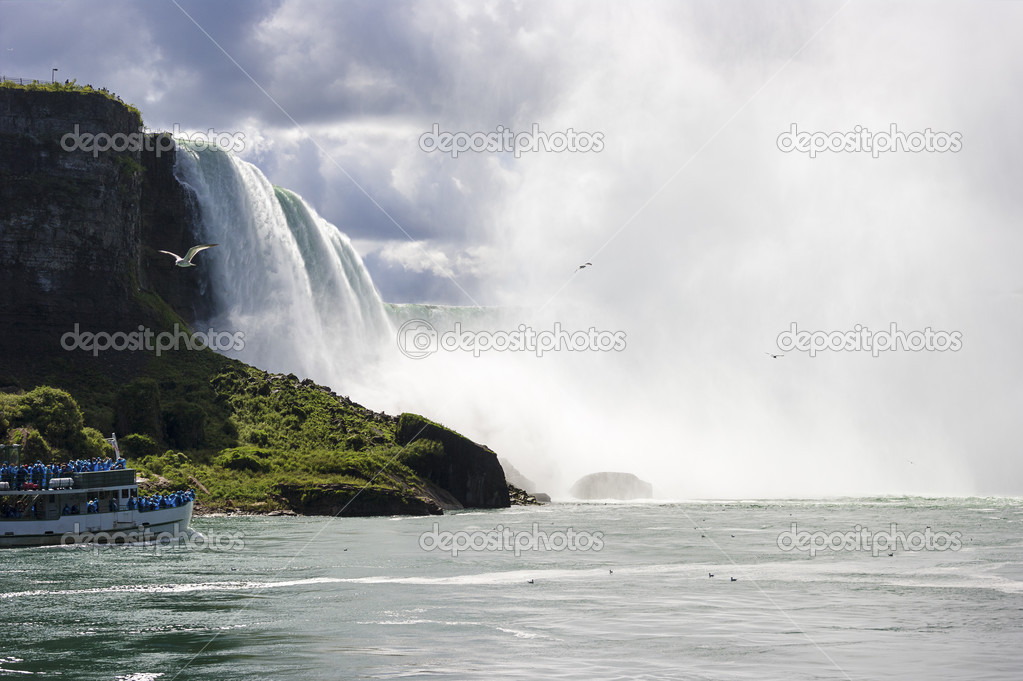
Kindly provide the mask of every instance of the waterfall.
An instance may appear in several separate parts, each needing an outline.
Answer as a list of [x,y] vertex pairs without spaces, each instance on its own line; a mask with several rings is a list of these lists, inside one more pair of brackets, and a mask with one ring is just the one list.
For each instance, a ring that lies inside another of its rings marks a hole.
[[206,243],[219,243],[219,247],[202,252],[198,265],[206,269],[214,312],[205,324],[218,331],[243,332],[244,349],[229,354],[265,370],[295,373],[337,387],[373,366],[381,348],[395,337],[387,312],[365,266],[347,237],[292,192],[272,185],[257,167],[221,150],[179,141],[175,177],[195,193],[199,210],[199,239]]

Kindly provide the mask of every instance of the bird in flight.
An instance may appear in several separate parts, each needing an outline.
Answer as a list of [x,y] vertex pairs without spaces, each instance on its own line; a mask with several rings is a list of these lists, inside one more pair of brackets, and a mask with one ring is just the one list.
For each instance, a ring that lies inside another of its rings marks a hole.
[[589,266],[593,266],[591,262],[587,262],[583,264],[579,266],[578,265],[576,272]]
[[175,265],[179,267],[196,267],[191,261],[196,254],[203,250],[214,247],[220,244],[206,244],[204,245],[197,245],[190,248],[184,257],[178,256],[177,254],[167,251],[160,250],[159,252],[167,254],[175,258]]
[[767,354],[772,358],[774,359],[783,358],[785,354],[774,354],[767,352],[764,353]]

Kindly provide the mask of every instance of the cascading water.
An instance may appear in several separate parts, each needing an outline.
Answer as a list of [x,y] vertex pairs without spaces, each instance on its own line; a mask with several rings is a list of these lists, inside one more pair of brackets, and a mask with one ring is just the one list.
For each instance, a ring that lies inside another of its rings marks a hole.
[[[356,397],[360,402],[396,415],[405,411],[425,414],[502,453],[551,493],[559,489],[544,482],[558,478],[558,461],[573,452],[585,452],[583,473],[594,472],[592,452],[610,438],[591,429],[585,399],[567,388],[603,375],[591,369],[593,363],[573,369],[587,358],[538,357],[526,352],[499,352],[476,358],[471,352],[438,351],[418,361],[398,351],[397,328],[407,321],[430,322],[438,333],[450,332],[457,322],[464,329],[496,330],[517,328],[529,311],[523,309],[383,304],[364,265],[346,237],[292,192],[274,187],[256,167],[220,150],[179,141],[175,177],[195,194],[200,221],[195,239],[220,246],[202,252],[197,261],[198,270],[183,270],[182,276],[205,274],[213,314],[197,327],[244,334],[244,348],[226,353],[261,369],[298,375]],[[523,463],[523,453],[533,461]]]
[[221,150],[179,141],[175,177],[195,193],[200,212],[200,240],[220,245],[203,253],[200,265],[207,269],[214,313],[206,323],[213,329],[244,333],[244,349],[231,354],[262,369],[292,373],[335,385],[360,376],[365,368],[374,364],[380,348],[393,339],[393,330],[383,304],[362,261],[345,235],[322,218],[295,193],[273,186],[258,168]]
[[[808,435],[803,414],[817,414],[815,405],[796,400],[766,408],[767,395],[785,394],[801,383],[776,383],[781,377],[749,379],[757,390],[747,394],[745,379],[727,362],[704,366],[705,359],[680,351],[687,347],[642,315],[633,319],[626,352],[491,352],[479,354],[445,346],[418,360],[398,351],[397,328],[407,322],[428,323],[441,335],[458,323],[464,329],[511,330],[525,320],[537,332],[551,330],[555,322],[568,331],[588,329],[600,316],[568,299],[539,315],[515,308],[489,309],[407,304],[385,305],[348,239],[291,192],[273,187],[257,168],[220,150],[179,143],[175,176],[195,193],[200,215],[199,240],[221,244],[198,255],[199,270],[183,270],[182,276],[206,274],[213,314],[206,321],[213,330],[244,333],[244,349],[230,354],[259,368],[305,376],[389,413],[419,412],[491,447],[550,493],[567,492],[572,482],[587,473],[621,470],[625,458],[629,472],[655,483],[655,494],[720,496],[770,494],[783,490],[813,489],[815,494],[844,494],[876,489],[877,472],[868,465],[850,463],[838,473],[806,474],[818,455],[817,442],[837,443],[842,423],[829,427],[826,420]],[[929,489],[955,489],[957,474],[935,466]],[[853,462],[853,454],[871,449],[854,441],[834,459]],[[735,466],[739,451],[770,452],[744,460],[749,466]]]

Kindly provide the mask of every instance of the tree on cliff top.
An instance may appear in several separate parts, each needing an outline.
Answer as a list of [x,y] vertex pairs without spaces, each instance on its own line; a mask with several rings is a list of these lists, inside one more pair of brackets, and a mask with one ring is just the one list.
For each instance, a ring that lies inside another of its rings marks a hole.
[[14,425],[34,427],[51,447],[70,453],[84,449],[85,439],[83,432],[84,424],[81,410],[69,393],[49,386],[40,386],[20,398],[18,412],[14,420]]

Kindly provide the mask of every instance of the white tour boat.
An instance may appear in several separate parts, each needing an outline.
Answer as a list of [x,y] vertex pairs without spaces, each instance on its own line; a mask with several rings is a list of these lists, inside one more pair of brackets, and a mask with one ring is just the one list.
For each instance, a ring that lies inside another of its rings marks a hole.
[[51,477],[42,485],[0,481],[0,548],[89,543],[127,543],[150,540],[167,534],[180,535],[187,533],[193,510],[194,493],[186,491],[140,498],[134,470],[129,468],[107,470],[73,472],[64,477]]

